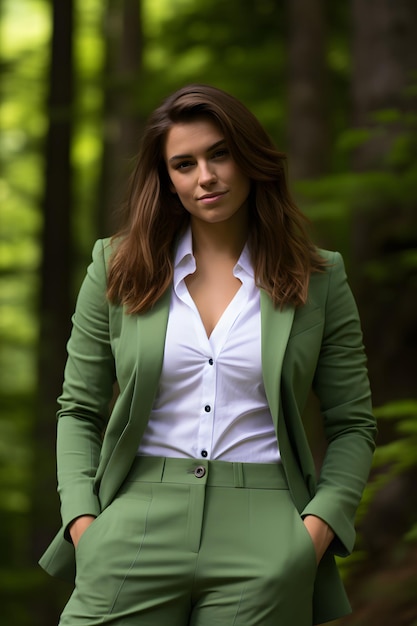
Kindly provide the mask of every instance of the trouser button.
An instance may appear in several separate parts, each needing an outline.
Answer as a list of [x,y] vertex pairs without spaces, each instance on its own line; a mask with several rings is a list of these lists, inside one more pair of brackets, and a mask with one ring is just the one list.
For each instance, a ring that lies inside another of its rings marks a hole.
[[194,475],[198,478],[201,478],[205,476],[206,472],[206,468],[203,466],[197,466],[194,471]]

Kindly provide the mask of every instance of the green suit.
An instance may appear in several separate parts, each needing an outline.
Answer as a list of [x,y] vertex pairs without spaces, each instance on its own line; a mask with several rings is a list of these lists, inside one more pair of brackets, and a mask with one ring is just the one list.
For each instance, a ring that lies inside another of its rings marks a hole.
[[[325,520],[335,532],[336,538],[318,566],[314,598],[314,623],[336,618],[350,609],[334,560],[334,554],[347,555],[353,548],[355,536],[354,517],[370,469],[376,429],[371,410],[371,400],[358,313],[347,282],[340,254],[322,251],[328,266],[324,273],[314,273],[311,277],[307,304],[300,308],[275,309],[266,293],[261,290],[262,364],[265,390],[276,430],[283,464],[292,498],[301,515],[313,514]],[[97,516],[111,502],[129,470],[137,452],[157,390],[162,364],[170,295],[169,290],[150,311],[140,315],[126,315],[122,307],[109,304],[105,297],[106,265],[111,249],[109,241],[100,241],[95,244],[92,263],[79,293],[72,335],[68,345],[68,358],[58,423],[58,479],[63,527],[39,562],[49,573],[70,580],[74,578],[74,552],[72,544],[65,537],[65,529],[75,517],[86,514]],[[328,447],[317,485],[314,465],[302,422],[302,416],[312,387],[319,398]],[[109,419],[108,408],[111,401],[113,385],[117,379],[120,393]]]

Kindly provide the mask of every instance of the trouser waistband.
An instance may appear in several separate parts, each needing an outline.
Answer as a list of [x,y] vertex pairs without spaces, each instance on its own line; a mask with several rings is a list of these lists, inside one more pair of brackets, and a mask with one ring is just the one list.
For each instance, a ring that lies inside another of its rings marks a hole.
[[289,489],[282,464],[278,463],[247,463],[203,460],[195,459],[163,457],[137,456],[127,477],[126,481],[158,482],[196,484],[202,483],[210,486],[261,489]]

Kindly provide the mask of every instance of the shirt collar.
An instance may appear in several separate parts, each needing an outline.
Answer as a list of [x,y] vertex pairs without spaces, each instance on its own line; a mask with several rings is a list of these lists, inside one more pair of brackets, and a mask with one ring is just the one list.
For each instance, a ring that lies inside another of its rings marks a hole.
[[191,226],[189,225],[186,230],[181,236],[178,241],[175,253],[174,262],[174,269],[183,264],[184,260],[188,260],[188,256],[193,258],[192,243],[192,237]]
[[[196,267],[195,259],[193,255],[192,244],[192,233],[190,224],[187,229],[179,239],[174,258],[174,285],[176,288],[180,281],[184,279],[188,274],[195,272]],[[248,243],[246,243],[238,260],[234,268],[234,273],[236,277],[243,272],[252,278],[254,277],[254,272],[250,253]]]
[[248,275],[252,278],[254,278],[254,273],[252,261],[248,243],[246,242],[241,254],[236,265],[235,264],[234,273],[235,275],[239,274],[241,269]]
[[195,272],[196,268],[196,264],[192,249],[192,238],[191,225],[187,229],[179,239],[174,258],[174,278],[173,280],[175,291],[179,283],[188,275]]

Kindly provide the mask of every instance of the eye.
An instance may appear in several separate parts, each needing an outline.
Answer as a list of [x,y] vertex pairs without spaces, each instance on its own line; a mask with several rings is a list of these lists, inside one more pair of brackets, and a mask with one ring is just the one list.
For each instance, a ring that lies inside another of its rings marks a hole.
[[194,162],[186,160],[188,161],[182,161],[176,164],[175,167],[176,170],[185,170],[191,168]]
[[220,148],[213,153],[212,158],[217,159],[221,159],[225,157],[229,154],[229,151],[225,148]]

